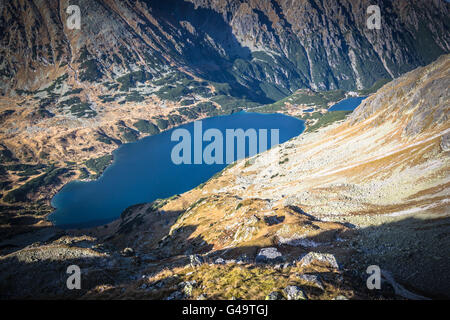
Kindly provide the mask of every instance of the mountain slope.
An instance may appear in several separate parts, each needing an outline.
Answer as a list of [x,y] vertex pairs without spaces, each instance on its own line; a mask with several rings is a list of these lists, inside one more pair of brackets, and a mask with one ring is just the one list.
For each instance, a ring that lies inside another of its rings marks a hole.
[[[180,196],[155,204],[140,205],[130,209],[106,230],[99,229],[98,233],[111,235],[113,243],[132,246],[140,253],[151,253],[161,259],[196,252],[208,252],[207,256],[238,257],[243,254],[253,258],[261,247],[277,246],[287,257],[295,257],[309,251],[333,252],[348,269],[363,273],[370,263],[392,272],[396,278],[410,287],[430,295],[449,295],[447,272],[449,247],[448,231],[450,186],[448,173],[450,162],[448,144],[450,129],[448,121],[449,103],[450,56],[446,55],[427,67],[415,70],[384,86],[374,95],[365,100],[344,122],[326,127],[314,133],[305,133],[276,148],[247,160],[240,161],[203,185]],[[166,214],[170,227],[155,228],[155,219]]]
[[[442,1],[379,1],[383,18],[381,31],[365,28],[367,1],[297,0],[204,1],[82,0],[69,2],[81,6],[82,30],[68,30],[64,23],[68,1],[14,0],[0,3],[0,124],[1,241],[0,282],[6,297],[57,297],[118,298],[195,298],[204,293],[210,298],[262,298],[289,285],[300,285],[310,299],[392,297],[403,296],[391,285],[376,293],[366,290],[364,276],[368,264],[377,264],[393,273],[395,278],[412,291],[430,297],[449,297],[448,271],[449,128],[448,121],[449,55],[445,55],[429,65],[398,76],[449,52],[448,2]],[[212,180],[180,196],[128,208],[114,223],[94,230],[62,232],[42,220],[50,210],[49,199],[67,181],[97,177],[111,161],[110,154],[117,146],[195,119],[227,113],[294,95],[315,94],[314,90],[341,89],[337,92],[367,88],[388,78],[396,78],[367,99],[343,122],[307,133],[253,159],[237,162]],[[60,277],[68,263],[78,264],[89,271],[83,291],[66,293]],[[274,247],[283,256],[274,263],[254,263],[262,248]],[[320,278],[322,289],[310,285],[312,274]],[[323,261],[312,265],[302,259],[320,256]],[[39,231],[8,239],[10,235],[31,230]],[[194,265],[203,258],[207,263],[189,266],[190,254]],[[193,290],[185,282],[196,280]]]

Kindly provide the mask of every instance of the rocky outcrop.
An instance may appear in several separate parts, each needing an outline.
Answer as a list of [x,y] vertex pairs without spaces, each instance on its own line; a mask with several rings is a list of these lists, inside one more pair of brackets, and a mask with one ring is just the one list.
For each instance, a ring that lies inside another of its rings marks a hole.
[[257,255],[255,261],[258,262],[281,262],[283,261],[283,257],[281,253],[276,249],[278,248],[271,247],[269,248],[265,248],[261,249],[259,253]]
[[0,7],[2,23],[0,73],[3,93],[15,89],[30,90],[40,86],[46,77],[67,72],[73,80],[89,82],[117,78],[133,71],[147,72],[150,77],[164,71],[171,65],[177,65],[205,79],[230,84],[235,94],[243,94],[261,101],[277,100],[300,88],[325,89],[358,89],[370,87],[376,80],[395,77],[418,66],[429,63],[450,49],[450,42],[446,22],[450,5],[445,1],[378,1],[382,17],[381,30],[367,28],[367,8],[374,3],[367,0],[349,1],[268,1],[262,0],[240,1],[233,0],[221,1],[180,0],[160,1],[131,1],[81,0],[76,3],[81,9],[81,30],[70,30],[67,25],[66,1],[42,2],[28,1],[9,1]]

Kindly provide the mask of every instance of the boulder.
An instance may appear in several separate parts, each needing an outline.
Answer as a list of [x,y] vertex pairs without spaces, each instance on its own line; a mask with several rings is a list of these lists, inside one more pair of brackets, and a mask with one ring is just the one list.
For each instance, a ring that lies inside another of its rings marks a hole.
[[326,253],[310,252],[309,253],[302,257],[300,261],[301,266],[304,267],[311,265],[314,262],[321,262],[327,264],[336,269],[340,269],[336,259],[334,255]]
[[342,295],[339,295],[337,296],[332,300],[350,300],[348,298]]
[[203,257],[197,254],[194,254],[189,256],[190,264],[193,267],[198,266],[204,263],[204,261]]
[[299,276],[300,279],[305,282],[322,290],[324,290],[324,288],[319,276],[311,274],[303,274]]
[[167,300],[182,300],[184,297],[183,293],[179,291],[175,291],[171,293],[166,299]]
[[265,300],[285,300],[282,294],[283,293],[281,293],[277,291],[274,291],[270,293],[266,296]]
[[277,248],[273,247],[267,247],[269,248],[264,248],[260,250],[255,259],[255,262],[260,263],[269,263],[267,262],[274,263],[279,263],[284,261],[283,257],[281,253],[279,252]]
[[192,292],[196,284],[196,281],[187,281],[185,282],[181,282],[179,285],[180,288],[182,288],[182,292],[183,292],[185,296],[190,297],[192,296]]
[[307,300],[307,298],[305,294],[302,289],[297,286],[292,285],[287,287],[284,290],[284,292],[288,300]]
[[225,264],[225,260],[224,259],[219,257],[220,258],[218,258],[213,262],[216,264]]
[[123,256],[127,257],[131,257],[135,255],[135,253],[133,249],[129,247],[125,248],[121,252]]

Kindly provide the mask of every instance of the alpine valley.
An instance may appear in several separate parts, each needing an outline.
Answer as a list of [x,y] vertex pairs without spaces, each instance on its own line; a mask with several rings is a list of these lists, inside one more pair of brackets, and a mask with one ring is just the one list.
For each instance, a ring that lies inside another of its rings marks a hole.
[[[450,298],[450,124],[449,120],[450,54],[449,2],[441,0],[21,0],[0,1],[0,298],[153,299],[419,299]],[[185,192],[151,202],[133,204],[109,224],[83,229],[61,229],[49,222],[52,198],[70,181],[96,181],[114,160],[112,152],[122,145],[206,118],[229,115],[243,111],[287,115],[304,121],[305,131],[269,150],[231,164],[208,180]],[[76,264],[82,269],[82,289],[68,291],[66,268]],[[370,290],[366,283],[368,266],[381,267],[381,290]],[[381,17],[380,29],[367,28],[368,6],[379,5]],[[81,28],[70,29],[67,23],[69,5],[80,7]],[[354,111],[331,106],[357,98],[359,105]]]

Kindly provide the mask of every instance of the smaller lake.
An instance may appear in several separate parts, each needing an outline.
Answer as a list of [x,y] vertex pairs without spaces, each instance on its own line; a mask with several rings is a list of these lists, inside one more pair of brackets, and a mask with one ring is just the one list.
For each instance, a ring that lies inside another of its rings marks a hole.
[[351,97],[344,100],[343,100],[336,104],[332,106],[327,110],[331,111],[351,111],[358,107],[361,103],[366,97]]
[[[107,168],[99,179],[87,182],[73,181],[64,186],[60,192],[56,194],[52,200],[52,206],[57,209],[48,217],[57,227],[66,228],[85,228],[105,224],[119,217],[123,210],[134,204],[150,202],[160,198],[165,198],[188,191],[211,178],[214,174],[224,169],[228,164],[174,164],[171,154],[178,141],[171,141],[172,131],[179,129],[186,129],[192,137],[191,145],[193,150],[194,132],[194,122],[152,136],[146,137],[134,143],[124,144],[113,152],[114,162]],[[278,142],[282,143],[302,133],[305,127],[302,120],[280,114],[265,114],[241,112],[235,114],[210,118],[201,121],[203,132],[209,129],[216,129],[222,132],[224,137],[227,129],[248,129],[265,130],[279,129]],[[203,147],[210,143],[204,142]],[[269,142],[266,147],[271,147]],[[237,153],[235,148],[235,158]]]

